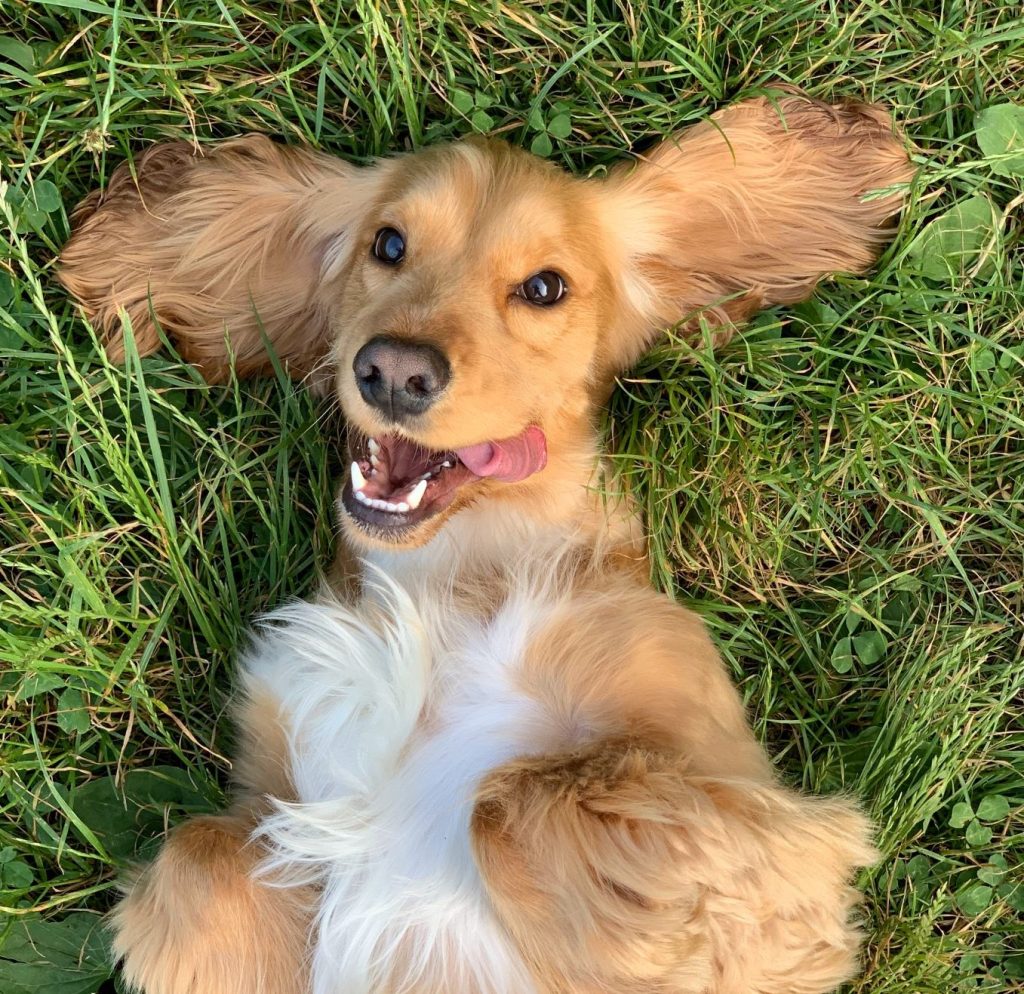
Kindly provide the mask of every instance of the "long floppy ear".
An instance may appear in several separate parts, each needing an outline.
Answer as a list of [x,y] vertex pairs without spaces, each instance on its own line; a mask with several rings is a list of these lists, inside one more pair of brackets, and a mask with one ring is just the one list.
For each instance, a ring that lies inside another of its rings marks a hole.
[[619,267],[626,313],[608,345],[610,363],[619,370],[639,356],[658,330],[684,320],[684,329],[696,330],[702,317],[715,329],[716,345],[728,340],[735,326],[763,307],[805,299],[823,276],[835,271],[860,272],[869,267],[891,235],[891,221],[903,202],[901,190],[868,199],[866,194],[908,182],[914,172],[901,139],[894,135],[888,113],[881,107],[856,103],[826,104],[787,89],[775,99],[759,98],[741,102],[656,147],[639,161],[618,167],[601,185],[602,209],[612,241],[620,249]]
[[363,170],[323,154],[277,144],[255,134],[221,143],[205,156],[196,156],[190,144],[177,142],[155,145],[130,164],[119,165],[105,190],[92,193],[74,212],[75,232],[61,254],[59,278],[101,332],[107,352],[114,360],[123,357],[121,309],[128,313],[139,352],[147,355],[159,347],[158,323],[173,340],[184,358],[198,365],[206,378],[214,382],[227,376],[232,355],[240,375],[255,375],[270,368],[267,341],[292,376],[305,377],[318,370],[329,350],[330,279],[345,256],[349,236],[378,187],[385,165]]

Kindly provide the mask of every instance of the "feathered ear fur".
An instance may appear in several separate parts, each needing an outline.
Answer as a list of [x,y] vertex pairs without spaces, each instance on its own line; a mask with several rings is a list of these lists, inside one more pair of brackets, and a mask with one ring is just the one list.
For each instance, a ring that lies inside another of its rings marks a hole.
[[637,162],[621,166],[602,182],[603,210],[611,238],[621,249],[619,271],[628,310],[609,347],[611,364],[622,369],[651,344],[658,329],[686,320],[685,328],[698,329],[700,314],[716,328],[717,345],[730,338],[734,326],[765,306],[804,300],[823,276],[835,271],[860,272],[870,266],[891,234],[890,223],[904,199],[899,191],[868,199],[866,194],[908,182],[914,172],[901,139],[894,135],[888,113],[881,107],[849,102],[831,106],[786,89],[776,99],[758,98],[736,104],[658,146]]
[[121,310],[127,311],[140,354],[149,354],[159,346],[157,323],[174,340],[184,358],[197,364],[209,381],[226,377],[232,354],[240,375],[251,375],[270,368],[267,341],[292,376],[303,377],[318,369],[328,350],[330,276],[341,269],[349,235],[376,191],[386,165],[363,170],[335,158],[278,144],[256,134],[220,144],[203,157],[184,141],[157,145],[115,171],[107,188],[90,195],[74,212],[75,232],[61,255],[59,277],[100,331],[109,354],[116,360],[123,356]]

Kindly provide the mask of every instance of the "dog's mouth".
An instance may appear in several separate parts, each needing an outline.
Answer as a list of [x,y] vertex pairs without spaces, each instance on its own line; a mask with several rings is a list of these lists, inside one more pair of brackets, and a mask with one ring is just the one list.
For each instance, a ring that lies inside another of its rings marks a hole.
[[461,489],[485,479],[511,483],[520,481],[543,469],[547,460],[546,438],[540,428],[531,425],[515,437],[442,451],[427,449],[397,434],[370,437],[351,433],[349,439],[351,462],[348,478],[342,487],[342,502],[346,511],[355,521],[379,537],[397,536],[411,530],[449,507]]

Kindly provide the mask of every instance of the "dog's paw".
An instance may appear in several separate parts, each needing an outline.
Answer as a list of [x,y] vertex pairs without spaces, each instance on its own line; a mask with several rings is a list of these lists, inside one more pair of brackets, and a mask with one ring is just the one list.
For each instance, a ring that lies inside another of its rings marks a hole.
[[607,743],[577,754],[517,761],[495,772],[481,785],[473,818],[473,839],[478,864],[495,907],[545,989],[632,992],[663,989],[684,994],[705,990],[710,975],[709,944],[697,922],[701,888],[679,871],[678,829],[674,817],[688,790],[677,759],[622,743]]
[[253,877],[258,851],[249,843],[246,819],[223,815],[193,819],[174,831],[156,860],[129,885],[128,893],[113,912],[114,949],[130,987],[145,994],[303,994],[308,988],[305,962],[309,928],[308,895],[297,890],[271,886]]
[[866,822],[849,802],[805,797],[766,781],[693,777],[682,757],[613,741],[572,755],[515,761],[494,772],[480,787],[473,819],[474,851],[493,904],[545,989],[638,993],[655,989],[689,993],[757,990],[773,994],[829,991],[856,972],[860,935],[850,918],[858,894],[847,884],[855,869],[873,859]]

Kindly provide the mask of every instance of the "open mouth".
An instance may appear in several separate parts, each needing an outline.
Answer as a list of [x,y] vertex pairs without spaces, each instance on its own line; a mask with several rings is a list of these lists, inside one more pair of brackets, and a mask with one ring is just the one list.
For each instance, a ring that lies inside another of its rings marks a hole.
[[351,517],[377,534],[394,534],[411,529],[447,508],[462,488],[484,479],[511,483],[520,481],[543,469],[547,459],[545,434],[537,427],[532,426],[511,438],[443,451],[431,450],[394,433],[372,437],[350,435],[349,445],[352,462],[342,490],[342,503]]

